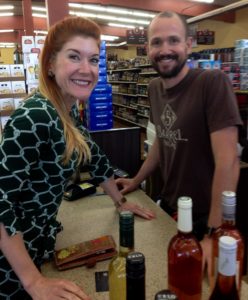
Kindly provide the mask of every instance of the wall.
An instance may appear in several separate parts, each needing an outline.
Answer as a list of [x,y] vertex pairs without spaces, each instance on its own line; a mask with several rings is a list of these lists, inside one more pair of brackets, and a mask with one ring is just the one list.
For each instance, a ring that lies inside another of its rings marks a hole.
[[14,48],[0,48],[0,64],[13,64],[13,56]]
[[199,51],[203,49],[216,48],[234,47],[235,40],[242,39],[248,39],[248,22],[247,18],[248,12],[248,8],[244,8],[237,11],[236,14],[236,23],[230,23],[212,20],[206,20],[198,23],[198,30],[202,30],[207,29],[215,32],[215,45],[201,45],[197,47],[193,48],[193,51]]

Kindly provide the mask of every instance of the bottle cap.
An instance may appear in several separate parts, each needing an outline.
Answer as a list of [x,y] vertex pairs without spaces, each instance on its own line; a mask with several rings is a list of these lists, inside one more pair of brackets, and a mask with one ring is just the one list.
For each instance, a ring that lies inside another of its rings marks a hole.
[[191,198],[186,196],[181,196],[183,197],[179,197],[178,202],[178,208],[187,209],[192,208],[192,200]]
[[228,236],[221,236],[219,239],[219,247],[221,248],[228,249],[226,250],[230,249],[230,250],[238,248],[237,247],[237,240],[232,237]]
[[131,227],[129,226],[134,224],[134,216],[133,212],[129,211],[122,211],[120,212],[120,216],[119,220],[122,227],[123,228],[127,227],[129,227],[127,228]]
[[175,293],[167,289],[168,290],[163,290],[158,292],[155,296],[155,300],[178,300],[178,298]]
[[222,196],[222,201],[224,205],[236,205],[236,193],[232,191],[223,191]]
[[141,276],[144,276],[145,272],[145,258],[143,254],[139,252],[130,252],[127,257],[126,262],[126,273],[129,278],[137,278]]
[[178,221],[177,226],[179,231],[186,233],[188,233],[192,231],[192,200],[190,197],[182,196],[184,197],[179,197],[178,202]]

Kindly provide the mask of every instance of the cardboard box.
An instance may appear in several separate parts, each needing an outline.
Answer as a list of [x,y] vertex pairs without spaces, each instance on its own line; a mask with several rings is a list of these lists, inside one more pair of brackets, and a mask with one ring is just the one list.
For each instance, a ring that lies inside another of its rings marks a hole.
[[34,37],[32,36],[22,36],[22,49],[23,53],[30,53],[32,48],[36,47],[35,46],[34,41]]
[[3,81],[5,82],[0,82],[0,93],[1,95],[8,94],[12,94],[12,90],[11,83],[10,81]]
[[43,49],[41,48],[43,48],[46,36],[42,36],[36,35],[35,38],[35,48],[37,48],[41,50]]
[[3,65],[0,65],[0,77],[10,77],[10,65],[5,64],[1,64]]
[[14,108],[14,103],[13,98],[4,98],[0,99],[0,109],[3,110],[13,110]]
[[15,94],[19,94],[26,93],[26,90],[25,81],[12,81],[12,92]]
[[11,64],[10,67],[10,73],[11,77],[24,77],[24,68],[23,64]]

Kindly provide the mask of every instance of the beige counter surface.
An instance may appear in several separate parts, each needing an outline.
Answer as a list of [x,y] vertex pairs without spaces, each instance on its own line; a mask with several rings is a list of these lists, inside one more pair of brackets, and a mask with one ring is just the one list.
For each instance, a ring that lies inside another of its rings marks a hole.
[[[176,222],[172,219],[149,198],[143,192],[139,190],[127,195],[129,201],[135,202],[150,208],[155,211],[157,216],[153,221],[147,221],[135,216],[135,250],[144,253],[146,260],[146,300],[153,300],[156,293],[160,290],[167,288],[167,247],[171,238],[176,232]],[[63,201],[59,213],[58,218],[63,224],[64,230],[58,234],[56,248],[59,249],[70,245],[102,236],[111,234],[114,238],[118,249],[119,235],[118,214],[110,197],[105,196],[100,196],[88,197],[72,202]],[[53,277],[62,277],[73,281],[83,288],[94,300],[108,300],[108,292],[95,292],[95,272],[104,271],[108,270],[109,260],[97,263],[95,267],[89,269],[84,266],[65,271],[57,271],[53,263],[47,263],[42,266],[42,271],[46,276]],[[243,282],[241,300],[248,300],[248,285]],[[207,300],[209,296],[207,285],[204,283],[202,300]]]

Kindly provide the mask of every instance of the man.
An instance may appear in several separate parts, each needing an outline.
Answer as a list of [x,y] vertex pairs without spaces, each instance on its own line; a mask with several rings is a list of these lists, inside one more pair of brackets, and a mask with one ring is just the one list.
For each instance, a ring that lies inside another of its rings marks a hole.
[[159,14],[152,20],[148,30],[148,54],[153,66],[160,76],[150,82],[148,92],[151,108],[151,121],[156,127],[156,137],[153,145],[142,167],[133,179],[120,179],[116,182],[123,187],[122,193],[127,193],[137,188],[141,182],[160,166],[163,179],[162,198],[161,207],[171,214],[177,210],[177,199],[181,196],[190,196],[193,201],[193,211],[194,231],[203,246],[204,259],[210,260],[211,232],[221,224],[221,193],[225,190],[235,191],[239,175],[239,163],[237,153],[237,126],[242,123],[240,118],[234,93],[230,82],[227,76],[219,70],[188,69],[187,58],[191,51],[191,39],[188,35],[186,22],[174,12],[164,12]]

